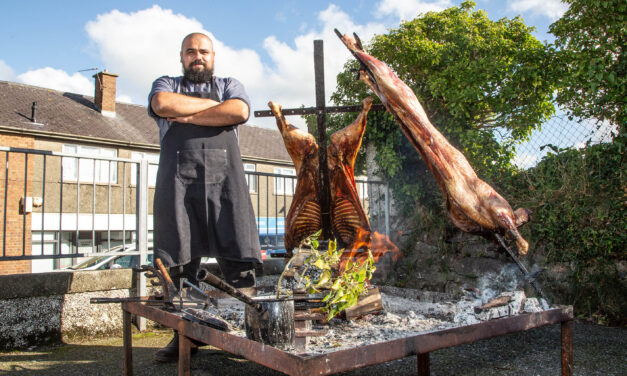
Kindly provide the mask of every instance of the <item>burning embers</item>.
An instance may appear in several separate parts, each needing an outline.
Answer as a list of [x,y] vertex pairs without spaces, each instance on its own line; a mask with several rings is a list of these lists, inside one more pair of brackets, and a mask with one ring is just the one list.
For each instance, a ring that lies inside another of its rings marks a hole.
[[[362,264],[367,256],[367,252],[359,252],[360,249],[371,249],[375,260],[391,250],[397,258],[400,253],[395,245],[384,234],[372,233],[368,219],[360,202],[354,176],[354,165],[365,131],[367,114],[372,104],[372,98],[366,98],[362,103],[362,110],[354,122],[331,135],[327,155],[331,197],[331,232],[346,250],[343,255],[344,260],[339,270],[344,271],[348,258]],[[318,158],[318,147],[312,135],[288,123],[282,113],[280,105],[270,102],[269,105],[276,119],[277,126],[282,135],[286,148],[294,163],[297,174],[297,182],[294,197],[287,216],[285,241],[286,249],[290,252],[309,236],[321,230],[321,209],[318,201],[320,185],[318,174],[319,165]]]

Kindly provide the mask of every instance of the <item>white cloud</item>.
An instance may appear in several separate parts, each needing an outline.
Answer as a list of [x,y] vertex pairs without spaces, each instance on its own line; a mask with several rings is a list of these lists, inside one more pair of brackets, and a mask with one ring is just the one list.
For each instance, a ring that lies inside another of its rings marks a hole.
[[[357,33],[365,42],[378,33],[385,33],[385,26],[378,23],[371,23],[364,25],[356,25],[348,15],[335,5],[331,5],[318,15],[319,30],[311,30],[295,38],[292,46],[279,40],[274,36],[267,37],[264,42],[264,46],[272,61],[272,66],[265,68],[267,75],[263,81],[256,82],[250,85],[251,97],[263,109],[267,109],[267,101],[272,100],[279,103],[285,108],[305,106],[315,106],[315,90],[313,44],[313,40],[323,40],[324,54],[325,96],[328,101],[336,86],[336,76],[342,69],[347,60],[352,59],[351,55],[334,33],[334,27],[344,33]],[[298,126],[305,126],[299,117],[290,117],[289,121]]]
[[70,75],[62,70],[56,69],[49,67],[39,69],[31,70],[17,76],[17,81],[25,84],[53,89],[61,91],[75,93],[92,96],[94,95],[94,83],[81,74],[77,73]]
[[[307,30],[293,40],[291,45],[273,36],[268,36],[263,43],[271,59],[270,63],[265,64],[253,49],[236,49],[227,45],[213,34],[205,30],[197,20],[181,15],[155,5],[151,8],[131,13],[124,13],[116,10],[100,15],[94,20],[87,23],[86,30],[108,71],[118,74],[118,90],[138,104],[145,104],[151,84],[157,77],[164,75],[181,75],[179,58],[180,44],[184,36],[191,32],[201,31],[212,37],[216,53],[215,68],[217,76],[234,76],[244,84],[253,103],[253,110],[267,110],[267,101],[272,100],[286,107],[315,106],[313,55],[313,39],[324,39],[325,73],[325,84],[327,101],[336,86],[335,78],[345,62],[352,57],[333,32],[334,26],[346,33],[357,32],[364,40],[368,40],[376,33],[385,33],[385,27],[380,24],[357,25],[334,4],[318,14],[318,30]],[[274,119],[250,117],[251,124],[274,128]],[[297,125],[305,126],[299,117],[291,117],[290,121]]]
[[116,93],[116,101],[119,102],[124,103],[128,103],[133,104],[133,101],[131,97],[127,95],[117,95]]
[[529,12],[532,14],[545,16],[553,20],[560,18],[565,13],[568,8],[568,5],[559,0],[517,0],[508,2],[508,9],[517,12]]
[[3,60],[0,60],[0,80],[11,81],[13,81],[15,78],[14,72],[10,66],[6,64]]
[[401,20],[411,20],[415,18],[420,14],[432,11],[439,12],[453,5],[450,0],[423,1],[419,0],[382,0],[376,7],[375,15],[379,17],[390,15],[395,15]]
[[97,16],[95,20],[87,22],[85,29],[105,66],[100,68],[105,68],[110,72],[118,74],[117,87],[121,95],[132,98],[135,103],[145,104],[153,80],[162,75],[180,75],[179,51],[182,38],[191,32],[202,31],[202,25],[196,20],[179,14],[175,14],[170,10],[165,10],[156,5],[151,8],[131,13],[126,13],[115,10]]

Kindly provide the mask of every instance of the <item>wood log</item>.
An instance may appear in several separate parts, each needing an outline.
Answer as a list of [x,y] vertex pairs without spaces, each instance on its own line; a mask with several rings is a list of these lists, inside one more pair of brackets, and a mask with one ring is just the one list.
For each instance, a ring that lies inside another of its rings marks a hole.
[[381,295],[379,290],[377,286],[367,289],[368,293],[360,296],[356,304],[352,307],[344,311],[346,320],[358,318],[369,313],[375,312],[383,310]]
[[314,329],[296,329],[295,332],[295,337],[297,338],[318,337],[325,336],[328,332],[328,328],[316,328]]
[[495,307],[506,305],[511,301],[511,296],[501,295],[487,303],[486,303],[478,308],[483,310]]

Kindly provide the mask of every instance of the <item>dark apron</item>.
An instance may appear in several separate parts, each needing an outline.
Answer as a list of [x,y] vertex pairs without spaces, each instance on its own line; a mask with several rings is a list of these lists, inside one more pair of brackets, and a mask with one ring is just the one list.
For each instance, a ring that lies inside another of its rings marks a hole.
[[[167,131],[161,143],[160,159],[154,201],[154,253],[168,266],[183,265],[198,257],[219,257],[231,260],[261,262],[258,234],[252,204],[248,190],[236,134],[236,126],[215,127],[178,123],[174,122]],[[213,80],[210,93],[181,93],[187,95],[220,101]]]

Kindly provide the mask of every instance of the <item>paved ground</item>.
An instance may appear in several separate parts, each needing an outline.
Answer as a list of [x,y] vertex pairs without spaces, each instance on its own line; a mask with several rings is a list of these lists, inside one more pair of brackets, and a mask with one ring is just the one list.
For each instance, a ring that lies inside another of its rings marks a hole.
[[[560,375],[560,333],[559,324],[546,327],[438,351],[431,353],[431,372],[432,376],[455,375],[515,375],[519,376],[534,375]],[[122,341],[121,337],[87,340],[78,340],[58,346],[36,348],[26,351],[0,352],[0,375],[18,373],[22,375],[56,375],[60,376],[89,375],[122,375]],[[576,323],[574,327],[574,357],[575,375],[627,375],[627,329],[606,327],[588,324]],[[279,375],[279,373],[216,349],[205,347],[192,359],[192,375],[242,376],[247,375]],[[137,334],[133,338],[134,349],[133,353],[135,375],[147,375],[152,376],[176,374],[176,364],[158,364],[151,359],[156,349],[166,344],[170,338],[169,332],[157,330],[152,332]],[[411,357],[342,374],[348,376],[416,375],[416,357]]]

